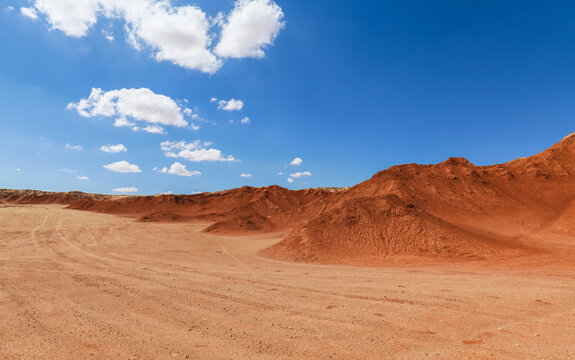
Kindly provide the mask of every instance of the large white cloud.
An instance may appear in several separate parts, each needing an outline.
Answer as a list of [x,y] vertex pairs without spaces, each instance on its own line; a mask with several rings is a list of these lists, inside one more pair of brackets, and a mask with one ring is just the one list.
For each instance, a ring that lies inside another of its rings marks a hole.
[[47,20],[53,29],[63,30],[68,36],[77,37],[83,37],[87,32],[97,21],[97,14],[101,7],[100,0],[37,0],[33,3],[38,11],[46,15]]
[[156,133],[162,133],[165,131],[157,124],[184,127],[188,125],[184,114],[190,113],[187,108],[180,107],[174,100],[167,96],[155,93],[151,90],[147,88],[114,90],[106,92],[99,88],[93,88],[88,98],[81,99],[78,103],[69,103],[66,109],[75,110],[83,117],[95,117],[99,116],[108,117],[119,117],[115,120],[114,127],[130,126],[135,130],[139,129],[134,121],[142,121],[149,124],[141,130],[149,132]]
[[110,163],[112,164],[103,165],[103,167],[111,171],[122,173],[140,173],[141,171],[138,165],[132,164],[126,161],[117,161],[119,162]]
[[[73,37],[84,37],[98,21],[99,17],[118,19],[124,23],[128,42],[137,50],[151,50],[158,61],[169,61],[179,66],[208,73],[215,73],[223,64],[221,57],[264,57],[263,47],[271,44],[283,26],[283,11],[271,0],[238,0],[233,11],[226,17],[222,25],[220,41],[214,50],[212,41],[217,35],[212,31],[218,27],[218,21],[213,21],[199,6],[185,5],[181,6],[175,5],[169,0],[31,0],[34,6],[22,12],[33,19],[37,12],[44,16],[52,28],[63,31],[67,35]],[[217,19],[223,19],[224,15],[219,15]],[[113,38],[113,34],[107,34],[108,38]]]
[[222,63],[210,50],[212,39],[210,32],[211,24],[205,13],[198,6],[173,6],[170,1],[162,0],[34,0],[34,6],[39,12],[45,15],[52,28],[63,31],[66,35],[74,37],[84,37],[97,22],[99,16],[124,20],[128,41],[135,49],[140,50],[147,48],[152,50],[156,59],[160,61],[165,60],[186,68],[198,70],[209,73],[213,73],[221,67]]
[[233,11],[227,17],[223,25],[220,40],[216,47],[214,52],[221,57],[242,58],[247,57],[260,58],[265,56],[263,48],[272,44],[279,32],[286,25],[283,21],[284,15],[282,10],[276,3],[271,0],[238,0]]
[[183,141],[175,142],[165,141],[160,144],[162,149],[167,157],[176,158],[182,158],[194,162],[210,161],[213,162],[217,161],[224,162],[229,162],[238,161],[231,155],[223,155],[220,149],[208,148],[211,144],[209,143],[202,143],[198,140],[188,143]]
[[162,173],[165,173],[180,176],[185,176],[189,177],[202,175],[201,174],[201,172],[197,171],[191,171],[187,170],[186,166],[178,162],[174,162],[170,167],[170,168],[165,167],[159,171]]
[[211,42],[211,37],[209,33],[210,23],[205,13],[199,8],[195,6],[172,7],[167,1],[138,1],[146,4],[143,6],[125,7],[121,10],[125,15],[130,43],[137,49],[148,46],[156,51],[155,55],[156,59],[170,61],[182,67],[199,70],[208,73],[214,73],[221,67],[222,63],[209,49]]

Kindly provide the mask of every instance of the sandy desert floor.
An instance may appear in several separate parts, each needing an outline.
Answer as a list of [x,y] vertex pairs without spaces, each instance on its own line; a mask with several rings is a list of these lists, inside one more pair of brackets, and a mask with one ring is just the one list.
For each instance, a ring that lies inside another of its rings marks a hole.
[[59,206],[0,206],[0,359],[566,359],[575,358],[575,272],[558,269],[537,270],[500,264],[494,268],[480,264],[406,264],[379,268],[285,263],[260,258],[256,252],[278,242],[278,236],[228,237],[208,235],[200,232],[207,224],[173,224],[139,223],[127,218],[64,209]]

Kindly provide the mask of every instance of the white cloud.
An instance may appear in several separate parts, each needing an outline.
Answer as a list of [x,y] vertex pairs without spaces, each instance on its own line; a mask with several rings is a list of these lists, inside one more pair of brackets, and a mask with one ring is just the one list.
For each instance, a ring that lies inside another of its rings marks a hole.
[[242,124],[250,124],[251,122],[252,121],[248,118],[250,117],[244,117],[241,121]]
[[200,176],[202,172],[196,171],[190,171],[186,169],[186,166],[178,162],[175,162],[168,168],[165,167],[159,171],[162,173],[165,173],[180,176],[185,176],[189,177],[194,176]]
[[178,157],[180,157],[193,162],[212,161],[221,161],[225,162],[236,161],[234,157],[230,155],[226,156],[222,155],[221,151],[216,149],[197,149],[192,151],[188,150],[184,150],[178,153]]
[[138,189],[135,187],[122,187],[118,188],[112,189],[113,192],[124,193],[133,193],[138,192]]
[[298,178],[308,176],[312,176],[312,174],[310,172],[306,171],[302,172],[298,172],[291,174],[290,173],[290,177],[294,178]]
[[[136,51],[149,51],[157,61],[168,61],[179,66],[212,74],[219,70],[223,64],[222,58],[264,57],[264,47],[271,45],[284,25],[282,9],[271,0],[237,0],[233,11],[226,16],[220,13],[214,18],[209,18],[202,9],[194,5],[176,5],[171,0],[29,0],[34,6],[29,8],[22,8],[22,14],[32,18],[37,18],[39,14],[45,17],[51,28],[62,31],[68,36],[79,38],[85,36],[97,23],[99,18],[116,19],[123,22],[127,41]],[[212,42],[215,38],[221,39],[215,47]],[[115,38],[110,34],[104,34],[112,42]]]
[[89,180],[89,177],[85,176],[78,176],[77,179],[80,180]]
[[214,102],[218,101],[218,99],[214,97],[213,96],[210,100],[210,102]]
[[120,117],[115,120],[114,125],[116,127],[132,127],[136,125],[135,123],[129,121],[124,117]]
[[245,178],[251,178],[252,176],[252,174],[250,174],[242,173],[240,176],[240,177]]
[[22,170],[21,168],[9,168],[9,170],[19,172],[23,171]]
[[125,161],[117,161],[119,162],[110,163],[112,164],[103,165],[103,167],[111,171],[122,173],[140,173],[141,171],[138,165],[130,164],[129,162]]
[[299,166],[303,163],[303,160],[301,158],[297,157],[291,161],[290,164],[290,165]]
[[285,173],[281,172],[278,172],[277,175],[279,176],[281,176]]
[[128,89],[114,90],[106,92],[98,88],[93,88],[88,98],[82,99],[78,102],[68,104],[67,110],[76,110],[81,116],[89,118],[98,116],[109,117],[119,116],[114,123],[114,127],[131,127],[135,131],[139,130],[134,121],[142,121],[148,125],[141,130],[152,133],[163,133],[166,131],[157,124],[181,127],[186,127],[188,124],[184,117],[185,108],[183,109],[171,98],[160,94],[156,94],[151,90],[146,88],[136,89]]
[[229,162],[238,161],[231,155],[223,155],[221,151],[217,149],[207,147],[213,145],[210,143],[201,143],[198,139],[196,141],[189,143],[183,141],[175,142],[166,141],[161,143],[160,146],[167,157],[176,158],[182,158],[192,162],[213,161]]
[[118,8],[126,21],[129,41],[134,48],[138,50],[147,47],[155,51],[155,58],[159,61],[168,61],[185,68],[198,70],[208,73],[215,73],[222,65],[222,61],[217,58],[209,49],[212,42],[210,32],[211,24],[205,13],[199,8],[195,6],[183,6],[177,7],[173,6],[167,1],[139,0],[113,5]]
[[260,58],[265,56],[263,48],[272,44],[279,32],[286,25],[283,21],[284,15],[282,10],[276,3],[271,0],[238,0],[235,4],[235,8],[227,17],[222,27],[221,38],[214,51],[218,55],[222,57],[241,58],[247,57]]
[[78,171],[73,169],[61,168],[63,169],[59,169],[58,171],[61,172],[70,173],[74,173]]
[[116,145],[105,145],[100,148],[102,152],[103,151],[109,153],[115,153],[126,152],[127,150],[127,148],[122,144],[118,144]]
[[36,20],[38,17],[36,10],[33,8],[25,7],[21,7],[20,10],[21,14],[33,20]]
[[41,13],[45,14],[52,28],[61,30],[69,36],[74,37],[83,37],[87,32],[97,21],[97,13],[101,6],[100,0],[36,0],[34,4],[37,10]]
[[186,150],[191,150],[199,148],[214,145],[210,142],[203,142],[203,144],[200,140],[196,140],[187,144],[185,141],[165,141],[160,144],[160,148],[164,151],[181,150],[188,149]]
[[12,6],[8,6],[4,9],[7,11],[13,11],[14,9],[14,7]]
[[166,191],[168,192],[159,193],[159,195],[172,195],[175,193],[172,191]]
[[98,22],[98,16],[103,16],[109,18],[116,18],[124,21],[128,42],[137,50],[150,49],[153,53],[157,61],[169,61],[184,68],[194,69],[209,73],[213,73],[221,67],[222,63],[210,50],[212,39],[210,32],[211,24],[205,13],[196,6],[173,6],[170,1],[156,0],[127,0],[123,1],[111,0],[35,0],[34,5],[39,12],[45,15],[52,28],[63,31],[66,35],[74,37],[83,37]]
[[84,150],[82,146],[80,145],[71,145],[68,143],[66,143],[65,148],[69,150],[81,151]]
[[294,179],[288,177],[287,180],[288,183],[293,183],[294,181]]
[[161,126],[155,125],[147,125],[146,127],[142,128],[142,130],[149,133],[158,134],[164,134],[167,132]]
[[233,99],[233,98],[227,101],[225,100],[220,100],[218,104],[218,109],[220,109],[228,111],[238,111],[242,109],[245,103],[241,100]]

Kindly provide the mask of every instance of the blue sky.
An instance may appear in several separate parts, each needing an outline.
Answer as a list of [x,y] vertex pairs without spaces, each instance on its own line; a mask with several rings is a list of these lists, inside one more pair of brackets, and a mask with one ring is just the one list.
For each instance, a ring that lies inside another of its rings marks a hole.
[[[464,156],[477,165],[495,164],[539,152],[573,131],[575,108],[575,4],[571,2],[489,1],[478,3],[455,1],[362,1],[246,0],[236,1],[77,0],[78,10],[62,5],[62,0],[4,0],[0,13],[0,187],[68,191],[147,194],[216,191],[245,185],[260,186],[275,184],[294,189],[323,186],[351,186],[368,178],[381,169],[404,163],[438,163],[450,156]],[[120,152],[104,152],[102,146],[115,145],[112,149]]]

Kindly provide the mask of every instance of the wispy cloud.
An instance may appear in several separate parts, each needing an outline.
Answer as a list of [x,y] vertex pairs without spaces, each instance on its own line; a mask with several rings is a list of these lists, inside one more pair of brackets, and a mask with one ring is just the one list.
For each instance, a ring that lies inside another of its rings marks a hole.
[[69,150],[81,151],[84,150],[82,146],[80,145],[72,145],[68,143],[66,143],[65,148]]
[[290,174],[290,177],[295,178],[299,178],[308,176],[312,176],[312,174],[310,172],[306,171],[302,172],[298,172]]
[[132,186],[133,187],[123,187],[112,189],[113,192],[122,193],[134,193],[138,192],[138,190],[137,188]]
[[202,143],[198,140],[193,142],[187,143],[183,141],[175,142],[166,141],[161,143],[160,146],[167,157],[176,158],[182,158],[194,162],[200,162],[204,161],[215,162],[229,162],[238,161],[231,155],[223,155],[220,149],[208,148],[207,143]]
[[38,17],[38,15],[35,9],[31,7],[21,7],[20,10],[21,14],[33,20],[36,20]]

